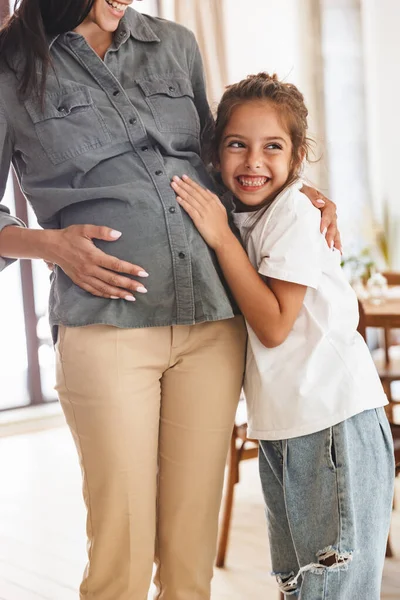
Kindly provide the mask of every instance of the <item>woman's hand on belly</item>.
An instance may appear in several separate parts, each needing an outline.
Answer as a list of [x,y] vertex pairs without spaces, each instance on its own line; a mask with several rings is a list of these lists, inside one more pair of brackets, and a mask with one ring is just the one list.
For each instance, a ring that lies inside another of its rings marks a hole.
[[133,301],[135,292],[146,293],[146,288],[139,282],[123,275],[126,274],[137,277],[147,277],[148,275],[143,268],[109,255],[97,248],[92,239],[99,239],[111,242],[116,241],[122,234],[110,228],[92,225],[73,225],[60,230],[53,230],[51,240],[44,258],[47,263],[57,264],[75,284],[95,296],[116,299],[120,298]]

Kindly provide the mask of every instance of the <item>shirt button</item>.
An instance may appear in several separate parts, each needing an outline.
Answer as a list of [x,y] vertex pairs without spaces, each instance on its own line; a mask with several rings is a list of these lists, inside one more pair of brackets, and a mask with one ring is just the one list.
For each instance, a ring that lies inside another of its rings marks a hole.
[[130,124],[132,125],[137,123],[137,119],[135,118],[130,118],[129,121]]
[[187,255],[183,252],[179,252],[178,256],[180,257],[178,258],[184,259],[186,256]]
[[157,170],[156,172],[155,170],[155,175],[159,176],[162,175],[163,172],[161,170]]
[[144,152],[147,152],[149,150],[147,146],[144,146],[140,149]]
[[113,96],[118,96],[120,92],[118,91],[120,90],[114,90],[113,92]]
[[169,210],[170,213],[174,213],[176,212],[176,208],[174,207],[170,207]]
[[168,87],[169,91],[174,92],[175,91],[175,87],[171,86]]
[[58,106],[58,111],[62,113],[66,112],[66,108],[64,106],[60,106],[59,108]]

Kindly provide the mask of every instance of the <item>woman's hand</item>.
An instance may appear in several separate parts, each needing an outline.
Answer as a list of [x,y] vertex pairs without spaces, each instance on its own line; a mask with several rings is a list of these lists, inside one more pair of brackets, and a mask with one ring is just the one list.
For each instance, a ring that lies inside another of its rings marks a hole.
[[321,232],[325,233],[327,242],[330,248],[336,247],[335,248],[342,252],[342,247],[340,233],[337,227],[337,220],[336,205],[316,189],[304,184],[300,191],[305,194],[316,207],[321,210],[322,214],[321,221]]
[[100,239],[111,242],[116,241],[122,234],[107,227],[91,225],[73,225],[64,229],[51,231],[51,240],[47,246],[47,251],[44,258],[47,263],[57,264],[75,284],[95,296],[115,299],[122,298],[129,301],[136,300],[131,292],[147,293],[146,288],[140,283],[122,275],[120,273],[128,274],[138,277],[148,277],[147,273],[141,267],[108,255],[95,246],[92,239]]
[[225,208],[217,196],[208,190],[203,188],[184,174],[181,180],[178,176],[173,177],[171,185],[177,195],[177,201],[183,208],[191,218],[200,233],[208,245],[215,250],[222,244],[233,235],[229,227],[227,213]]

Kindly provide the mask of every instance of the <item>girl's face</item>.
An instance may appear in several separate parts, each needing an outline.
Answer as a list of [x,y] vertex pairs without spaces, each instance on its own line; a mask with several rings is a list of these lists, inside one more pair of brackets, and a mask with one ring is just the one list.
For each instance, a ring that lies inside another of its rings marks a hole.
[[270,201],[288,180],[292,159],[292,142],[273,105],[268,100],[256,100],[243,103],[234,108],[223,134],[219,152],[219,168],[224,184],[242,204],[254,209],[258,208]]
[[112,0],[95,0],[93,7],[86,19],[79,27],[81,30],[83,25],[85,28],[89,27],[97,26],[101,31],[109,33],[114,33],[118,27],[121,18],[123,17],[128,6],[132,4],[133,0],[124,0],[120,1]]

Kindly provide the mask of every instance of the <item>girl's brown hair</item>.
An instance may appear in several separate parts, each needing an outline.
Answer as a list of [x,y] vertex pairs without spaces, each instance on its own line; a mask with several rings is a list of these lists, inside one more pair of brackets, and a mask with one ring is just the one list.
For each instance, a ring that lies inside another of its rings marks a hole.
[[211,141],[210,154],[211,162],[216,166],[219,161],[219,151],[223,134],[234,108],[246,102],[261,100],[265,100],[273,104],[292,141],[292,158],[289,176],[286,185],[298,177],[303,159],[309,160],[312,141],[307,135],[308,125],[307,121],[308,111],[305,105],[303,96],[296,86],[280,81],[276,74],[271,75],[262,72],[256,75],[250,75],[245,79],[226,88],[218,107],[215,125]]

